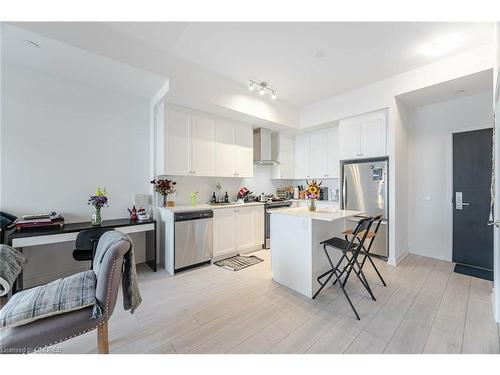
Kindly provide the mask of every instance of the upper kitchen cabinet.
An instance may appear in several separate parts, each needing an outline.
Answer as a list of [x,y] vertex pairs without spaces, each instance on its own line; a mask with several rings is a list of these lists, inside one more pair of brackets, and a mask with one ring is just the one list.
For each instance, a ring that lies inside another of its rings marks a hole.
[[210,118],[194,115],[191,118],[191,174],[198,176],[214,176],[215,172],[215,152],[216,148],[215,137],[216,131],[215,120]]
[[322,178],[327,177],[327,156],[327,137],[325,132],[318,132],[310,135],[310,167],[309,176],[312,178]]
[[331,128],[297,136],[295,142],[295,179],[313,179],[338,178],[339,174],[339,159],[338,152],[339,146],[338,127]]
[[310,178],[310,136],[305,134],[296,136],[295,141],[294,176],[295,179],[306,179]]
[[339,130],[340,159],[345,160],[349,159],[370,158],[384,156],[387,154],[386,145],[387,131],[386,110],[376,112],[343,120],[340,121]]
[[253,135],[252,128],[248,126],[237,125],[227,121],[217,119],[215,129],[216,129],[215,156],[216,171],[215,175],[219,177],[253,177]]
[[272,173],[272,179],[294,179],[294,138],[290,136],[283,134],[279,133],[275,133],[272,137],[272,159],[280,163],[273,166]]
[[326,165],[326,178],[339,178],[339,127],[333,127],[328,130],[326,135],[327,143],[327,147],[326,154],[327,158]]
[[163,169],[157,171],[157,175],[180,175],[230,177],[253,177],[253,135],[251,126],[240,125],[227,120],[217,118],[201,113],[189,110],[178,109],[170,105],[165,111],[165,119],[163,136],[159,137],[164,140],[162,147],[158,147],[159,158],[163,158]]
[[236,168],[235,172],[237,177],[253,177],[253,129],[249,126],[243,126],[235,125],[234,130],[235,147],[236,153],[235,159],[236,163]]
[[236,161],[235,140],[234,127],[230,122],[217,120],[216,123],[216,138],[215,151],[216,155],[215,159],[216,167],[216,171],[215,175],[219,177],[224,177],[229,176],[236,177]]
[[[167,108],[165,112],[164,150],[164,169],[163,174],[172,175],[191,175],[191,163],[190,116],[191,114]],[[160,170],[158,174],[162,174]]]

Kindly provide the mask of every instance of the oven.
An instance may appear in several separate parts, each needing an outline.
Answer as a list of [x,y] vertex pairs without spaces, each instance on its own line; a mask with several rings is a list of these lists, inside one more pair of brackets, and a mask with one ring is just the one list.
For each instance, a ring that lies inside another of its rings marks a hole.
[[280,209],[292,206],[293,202],[291,201],[284,200],[282,201],[270,201],[265,203],[265,221],[264,219],[265,225],[265,229],[264,231],[265,235],[265,239],[264,243],[265,245],[265,249],[269,249],[270,247],[270,214],[268,211],[275,209]]

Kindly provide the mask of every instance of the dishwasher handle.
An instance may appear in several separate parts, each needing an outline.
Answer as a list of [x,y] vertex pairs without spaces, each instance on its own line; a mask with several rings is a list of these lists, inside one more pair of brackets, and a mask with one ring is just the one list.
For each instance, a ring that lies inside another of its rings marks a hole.
[[175,213],[175,214],[174,218],[175,222],[187,221],[204,219],[208,219],[213,218],[213,211],[211,210],[205,210],[201,211],[187,212]]

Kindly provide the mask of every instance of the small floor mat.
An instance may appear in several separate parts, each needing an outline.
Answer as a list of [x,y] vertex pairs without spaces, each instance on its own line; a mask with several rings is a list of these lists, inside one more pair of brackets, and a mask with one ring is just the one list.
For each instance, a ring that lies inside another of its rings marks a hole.
[[483,269],[465,265],[460,264],[456,264],[454,270],[455,273],[463,274],[466,275],[491,281],[493,281],[493,271]]
[[245,268],[259,263],[264,260],[255,256],[246,256],[238,255],[233,257],[225,259],[220,261],[214,262],[214,264],[220,267],[230,270],[234,271],[238,271]]

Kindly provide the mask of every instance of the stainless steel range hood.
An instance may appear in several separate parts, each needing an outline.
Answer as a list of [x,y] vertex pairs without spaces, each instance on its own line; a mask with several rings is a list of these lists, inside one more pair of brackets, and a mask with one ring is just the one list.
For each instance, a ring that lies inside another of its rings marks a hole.
[[253,146],[254,160],[254,164],[261,165],[276,165],[280,163],[273,159],[272,148],[272,142],[271,131],[267,129],[262,128],[258,128],[253,130]]

